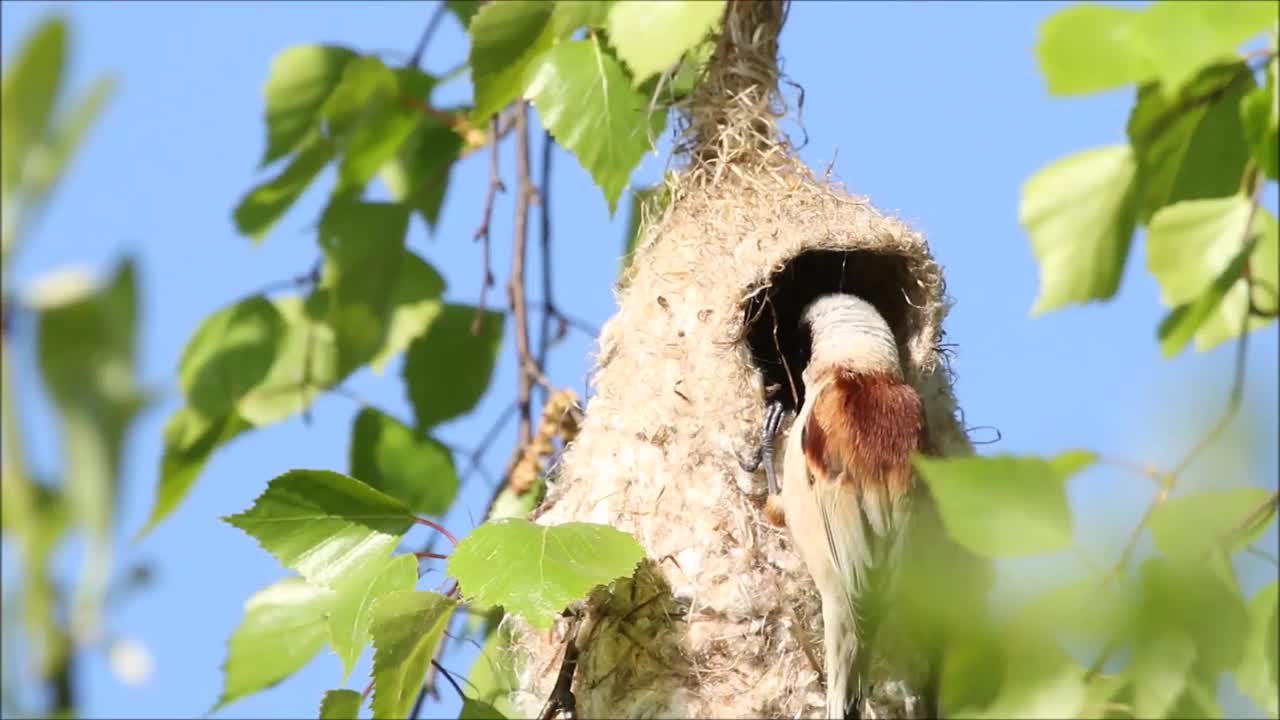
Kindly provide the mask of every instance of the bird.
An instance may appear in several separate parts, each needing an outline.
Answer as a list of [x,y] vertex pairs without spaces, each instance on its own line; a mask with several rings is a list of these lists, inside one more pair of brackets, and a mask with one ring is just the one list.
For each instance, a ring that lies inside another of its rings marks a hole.
[[850,293],[833,293],[818,297],[805,308],[802,319],[811,336],[811,356],[802,373],[805,397],[787,436],[780,493],[785,525],[821,596],[824,633],[827,717],[861,718],[861,703],[869,692],[870,644],[875,639],[896,565],[901,562],[903,540],[911,516],[915,482],[910,459],[924,445],[924,412],[920,395],[905,380],[895,337],[887,321],[871,303]]

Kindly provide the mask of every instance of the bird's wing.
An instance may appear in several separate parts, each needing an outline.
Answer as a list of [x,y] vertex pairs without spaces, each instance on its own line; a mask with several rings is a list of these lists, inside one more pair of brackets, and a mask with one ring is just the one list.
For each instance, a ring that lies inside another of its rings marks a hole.
[[922,422],[920,399],[913,389],[891,377],[847,373],[819,386],[801,441],[834,568],[844,582],[853,614],[861,620],[868,610],[868,591],[882,586],[881,570],[893,566],[908,515],[909,492],[912,486],[910,455],[918,446]]

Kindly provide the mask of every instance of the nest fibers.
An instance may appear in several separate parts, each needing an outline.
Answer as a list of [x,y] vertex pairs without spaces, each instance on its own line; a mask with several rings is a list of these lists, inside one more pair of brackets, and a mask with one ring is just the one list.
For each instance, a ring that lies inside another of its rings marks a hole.
[[[798,329],[801,307],[822,292],[858,293],[878,306],[896,332],[906,378],[924,397],[930,450],[949,455],[973,451],[957,416],[945,357],[939,348],[946,305],[941,271],[920,234],[802,166],[776,130],[776,36],[785,10],[776,2],[730,2],[716,54],[686,113],[681,153],[689,166],[668,176],[669,205],[660,215],[642,220],[638,248],[618,295],[619,311],[602,329],[592,396],[580,434],[563,455],[560,475],[537,519],[543,524],[583,521],[607,524],[634,534],[649,557],[633,577],[598,590],[587,603],[578,637],[580,658],[573,686],[579,717],[802,717],[822,714],[821,616],[817,594],[785,531],[767,524],[762,513],[763,478],[740,470],[738,459],[755,451],[767,384],[779,385],[788,405],[800,402],[799,374],[807,357],[807,340]],[[512,698],[527,716],[535,716],[551,694],[563,652],[565,625],[543,634],[510,620],[517,632],[511,650],[521,685]]]

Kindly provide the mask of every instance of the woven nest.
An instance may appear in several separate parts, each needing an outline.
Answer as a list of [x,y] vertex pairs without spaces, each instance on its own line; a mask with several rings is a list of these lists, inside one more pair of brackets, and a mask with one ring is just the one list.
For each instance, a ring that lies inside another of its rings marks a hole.
[[[618,292],[619,311],[602,329],[591,397],[581,432],[561,458],[560,476],[537,520],[550,525],[577,520],[607,524],[634,534],[650,557],[633,577],[597,592],[588,603],[578,641],[581,654],[574,685],[579,717],[801,717],[822,714],[821,612],[811,580],[785,532],[768,524],[762,513],[763,475],[743,472],[737,460],[755,451],[768,385],[780,385],[785,404],[802,402],[801,373],[809,348],[798,319],[807,303],[822,293],[841,291],[863,296],[878,308],[896,332],[906,378],[924,397],[931,451],[947,455],[972,452],[956,414],[949,372],[939,345],[947,306],[941,272],[921,234],[803,167],[777,130],[776,39],[784,11],[777,2],[732,3],[712,66],[686,110],[681,155],[688,165],[667,178],[671,201],[662,213],[642,219],[638,248]],[[517,625],[513,652],[522,687],[513,699],[527,716],[535,716],[550,694],[563,652],[563,626],[542,634]]]

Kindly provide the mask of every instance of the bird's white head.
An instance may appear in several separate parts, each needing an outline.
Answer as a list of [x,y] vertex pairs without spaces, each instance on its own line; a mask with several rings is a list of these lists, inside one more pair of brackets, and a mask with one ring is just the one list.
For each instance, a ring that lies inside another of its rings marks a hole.
[[870,302],[849,294],[837,293],[821,296],[805,309],[803,320],[810,327],[812,338],[811,359],[805,375],[812,369],[817,372],[836,366],[867,372],[887,372],[898,378],[902,375],[895,337],[886,321]]

